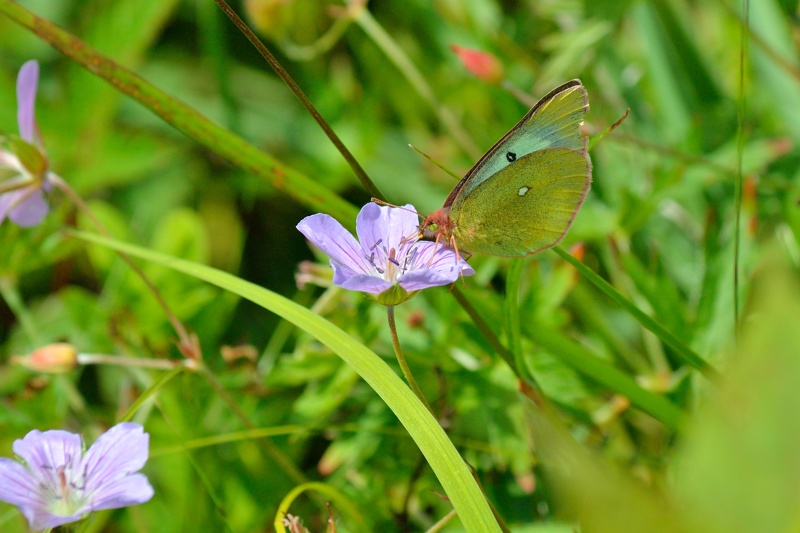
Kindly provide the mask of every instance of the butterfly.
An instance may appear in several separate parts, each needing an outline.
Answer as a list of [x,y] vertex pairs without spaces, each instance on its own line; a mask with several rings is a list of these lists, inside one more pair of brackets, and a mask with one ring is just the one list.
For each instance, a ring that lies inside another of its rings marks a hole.
[[581,135],[581,126],[589,108],[587,91],[576,78],[552,90],[534,105],[527,114],[474,165],[452,190],[442,207],[424,218],[418,229],[422,238],[439,242],[453,249],[498,256],[519,257],[539,252],[556,245],[564,238],[590,188],[592,165],[587,149],[588,138]]

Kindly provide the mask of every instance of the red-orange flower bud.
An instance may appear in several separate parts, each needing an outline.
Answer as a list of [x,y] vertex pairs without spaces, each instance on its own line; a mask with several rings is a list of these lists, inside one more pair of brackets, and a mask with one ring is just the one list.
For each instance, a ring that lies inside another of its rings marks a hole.
[[503,67],[499,60],[492,54],[478,50],[468,49],[454,44],[450,47],[458,56],[465,67],[475,76],[491,84],[497,84],[501,82],[505,76]]

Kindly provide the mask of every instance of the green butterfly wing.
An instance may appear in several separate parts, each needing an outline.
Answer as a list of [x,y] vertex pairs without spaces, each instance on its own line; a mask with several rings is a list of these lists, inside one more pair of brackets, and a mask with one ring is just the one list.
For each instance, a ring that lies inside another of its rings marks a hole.
[[564,237],[589,189],[592,164],[586,152],[562,147],[547,147],[525,155],[478,184],[467,194],[459,195],[452,206],[450,216],[455,226],[453,234],[460,249],[476,253],[513,257],[524,256],[554,246]]
[[445,208],[456,204],[457,197],[466,195],[496,174],[532,152],[553,147],[561,147],[585,153],[587,148],[587,139],[580,134],[580,127],[589,108],[587,92],[578,79],[566,83],[554,89],[537,102],[521,120],[482,157],[452,190],[445,203]]

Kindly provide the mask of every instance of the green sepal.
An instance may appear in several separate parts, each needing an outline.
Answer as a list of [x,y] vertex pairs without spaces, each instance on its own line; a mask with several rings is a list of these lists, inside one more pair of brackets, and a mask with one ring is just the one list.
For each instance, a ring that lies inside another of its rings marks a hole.
[[376,298],[379,303],[386,306],[396,306],[406,301],[415,295],[420,291],[414,291],[410,293],[398,284],[396,284],[379,294]]
[[25,169],[32,175],[36,177],[43,177],[48,168],[48,161],[46,157],[39,148],[32,144],[15,135],[10,135],[2,138],[2,147],[17,157]]

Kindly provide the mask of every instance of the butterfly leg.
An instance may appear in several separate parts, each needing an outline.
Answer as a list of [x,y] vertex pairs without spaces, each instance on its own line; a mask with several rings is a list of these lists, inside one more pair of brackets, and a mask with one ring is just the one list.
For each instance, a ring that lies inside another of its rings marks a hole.
[[462,257],[459,251],[457,243],[455,237],[451,236],[450,241],[451,248],[455,251],[456,266],[459,267],[459,277],[461,278],[463,286],[467,286],[464,278],[463,271],[460,267],[460,261],[466,261],[466,259]]
[[432,264],[440,242],[440,238],[441,236],[437,234],[434,243],[434,248],[432,253],[431,254],[428,265],[427,264],[428,269]]

